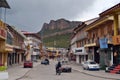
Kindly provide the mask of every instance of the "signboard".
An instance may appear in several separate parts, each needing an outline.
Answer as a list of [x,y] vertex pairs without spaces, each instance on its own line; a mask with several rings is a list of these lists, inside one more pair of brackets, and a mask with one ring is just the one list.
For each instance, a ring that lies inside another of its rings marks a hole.
[[104,49],[102,48],[108,48],[108,42],[107,44],[108,40],[107,38],[101,38],[103,39],[99,39],[100,47],[100,48]]
[[114,45],[119,45],[120,43],[120,35],[116,35],[118,36],[113,36],[112,39]]
[[0,29],[0,37],[6,39],[6,37],[7,33],[6,33],[5,29],[1,28]]
[[73,54],[80,55],[86,55],[87,54],[85,48],[84,47],[80,47],[78,48],[74,48],[73,52],[75,53]]

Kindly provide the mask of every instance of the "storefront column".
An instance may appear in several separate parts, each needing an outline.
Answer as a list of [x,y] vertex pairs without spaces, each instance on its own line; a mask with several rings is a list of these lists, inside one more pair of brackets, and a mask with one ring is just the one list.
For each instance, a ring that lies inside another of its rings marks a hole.
[[22,62],[22,58],[20,57],[22,57],[22,53],[20,53],[19,56],[19,63],[21,63]]
[[2,53],[0,51],[0,64],[2,64]]
[[6,67],[7,65],[7,55],[8,57],[7,53],[3,53],[3,63]]
[[79,55],[76,55],[76,63],[79,63]]
[[4,54],[2,52],[2,64],[4,64]]
[[111,67],[113,64],[113,52],[111,50],[111,63],[110,61],[111,65],[110,63]]
[[118,18],[118,14],[114,14],[114,36],[117,36],[118,34],[118,29],[119,31],[118,27],[119,23],[118,20],[119,22]]
[[86,55],[84,55],[84,61],[86,61]]

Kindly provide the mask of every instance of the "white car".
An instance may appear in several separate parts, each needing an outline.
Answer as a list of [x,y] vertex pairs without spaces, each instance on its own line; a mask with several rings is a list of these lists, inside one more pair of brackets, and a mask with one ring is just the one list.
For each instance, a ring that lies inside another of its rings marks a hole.
[[90,70],[99,70],[100,68],[99,64],[98,64],[95,62],[91,60],[87,61],[86,61],[82,63],[83,69]]

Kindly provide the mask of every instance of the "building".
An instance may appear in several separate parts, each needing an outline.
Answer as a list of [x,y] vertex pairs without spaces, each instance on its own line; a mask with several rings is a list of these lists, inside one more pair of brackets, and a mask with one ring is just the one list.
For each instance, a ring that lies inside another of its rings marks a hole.
[[29,45],[29,53],[28,51],[29,55],[29,59],[27,60],[37,61],[37,59],[39,59],[41,55],[40,51],[41,53],[41,42],[42,44],[41,38],[37,33],[33,33],[24,31],[21,32],[27,37],[27,41],[26,44]]
[[[5,45],[5,44],[7,37],[7,33],[6,26],[5,22],[0,19],[0,64],[3,65],[7,66],[7,57],[8,53],[7,55],[6,51],[8,48],[7,47],[9,46]],[[6,8],[10,9],[10,7],[6,0],[1,0],[0,3],[0,8],[5,8],[6,10]],[[6,15],[6,14],[5,13],[5,15]]]
[[7,37],[8,36],[7,40],[7,44],[11,45],[13,49],[13,51],[11,50],[12,51],[8,51],[8,61],[9,65],[15,64],[19,64],[23,62],[25,58],[26,48],[26,46],[24,42],[26,39],[26,37],[18,30],[13,26],[7,25],[8,31]]
[[7,55],[9,54],[5,53],[6,47],[5,45],[7,37],[7,32],[5,24],[0,20],[0,64],[2,64],[6,66],[7,66]]
[[119,35],[120,28],[119,25],[120,27],[119,21],[120,23],[120,13],[119,15],[120,9],[120,3],[106,10],[99,14],[99,19],[98,19],[92,23],[88,25],[87,26],[86,32],[88,33],[88,40],[86,45],[85,46],[91,53],[92,51],[92,56],[93,57],[89,58],[97,62],[101,65],[101,67],[107,66],[111,66],[113,64],[119,64],[120,62],[119,45],[120,45],[119,38],[120,38]]
[[77,57],[75,59],[77,64],[78,63],[82,63],[84,61],[88,60],[88,50],[87,52],[85,48],[87,48],[83,46],[87,43],[87,38],[88,40],[87,36],[87,32],[85,31],[87,27],[87,25],[91,23],[97,19],[98,18],[95,18],[84,22],[83,22],[80,24],[75,28],[74,27],[73,33],[74,31],[73,37],[71,41],[71,50],[74,56],[72,57]]

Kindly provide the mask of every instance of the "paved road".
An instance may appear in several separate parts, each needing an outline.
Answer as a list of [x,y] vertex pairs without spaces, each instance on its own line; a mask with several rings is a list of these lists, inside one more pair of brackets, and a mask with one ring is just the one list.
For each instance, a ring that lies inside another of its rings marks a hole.
[[55,72],[55,62],[51,62],[51,64],[49,65],[43,65],[39,64],[39,65],[32,69],[20,79],[17,80],[114,80],[112,79],[107,79],[94,76],[93,76],[86,74],[85,74],[81,72],[76,70],[72,70],[72,73],[63,73],[60,75],[56,75]]

